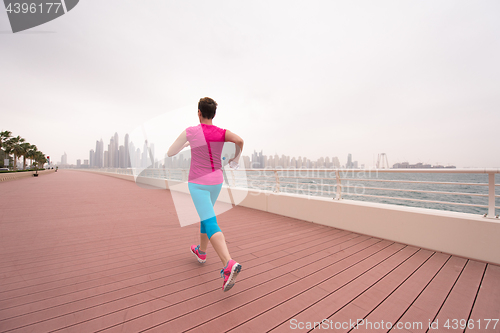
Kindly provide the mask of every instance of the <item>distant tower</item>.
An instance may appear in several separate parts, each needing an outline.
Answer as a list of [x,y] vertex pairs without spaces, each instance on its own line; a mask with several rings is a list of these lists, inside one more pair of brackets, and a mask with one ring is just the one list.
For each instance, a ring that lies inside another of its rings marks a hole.
[[115,160],[115,152],[114,148],[115,144],[114,141],[114,137],[111,137],[110,142],[108,145],[108,152],[107,167],[112,168],[116,167],[115,166],[114,162]]
[[332,158],[333,167],[336,168],[340,168],[340,162],[338,158],[338,156],[337,158],[336,156]]
[[96,147],[94,159],[94,166],[100,168],[102,168],[104,165],[104,156],[103,158],[104,152],[104,147],[102,137],[100,141],[96,141]]
[[112,162],[114,167],[116,168],[120,167],[119,150],[119,138],[117,132],[115,132],[113,139],[114,139],[113,142],[114,144],[112,148],[113,150],[113,158]]
[[381,153],[379,154],[378,155],[377,163],[376,165],[377,169],[389,169],[389,164],[388,159],[386,153]]
[[125,148],[122,144],[119,148],[118,152],[119,160],[119,167],[121,168],[125,168],[127,167],[125,163],[125,161],[126,153]]
[[131,166],[130,158],[129,145],[129,137],[128,132],[125,136],[124,149],[125,147],[125,155],[124,160],[125,158],[125,163],[124,167],[126,168],[130,168]]
[[350,155],[349,153],[348,156],[347,161],[346,168],[349,169],[353,168],[352,157],[351,153]]
[[149,144],[149,156],[151,163],[151,164],[153,168],[157,167],[155,165],[156,158],[155,157],[155,150],[154,143],[150,143],[152,144]]
[[65,154],[61,156],[61,164],[63,165],[67,165],[67,156],[66,152],[63,153]]

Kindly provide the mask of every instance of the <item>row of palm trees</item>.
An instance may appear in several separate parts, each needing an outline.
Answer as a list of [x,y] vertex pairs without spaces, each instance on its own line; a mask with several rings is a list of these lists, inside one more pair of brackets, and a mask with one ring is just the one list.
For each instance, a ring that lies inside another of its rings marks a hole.
[[6,158],[10,157],[10,153],[14,155],[14,170],[17,170],[17,162],[19,158],[23,157],[23,169],[26,169],[26,160],[30,160],[32,165],[42,167],[47,161],[45,154],[38,150],[36,146],[29,143],[23,138],[19,136],[15,137],[12,136],[12,132],[8,131],[2,131],[0,134],[0,150],[4,150]]

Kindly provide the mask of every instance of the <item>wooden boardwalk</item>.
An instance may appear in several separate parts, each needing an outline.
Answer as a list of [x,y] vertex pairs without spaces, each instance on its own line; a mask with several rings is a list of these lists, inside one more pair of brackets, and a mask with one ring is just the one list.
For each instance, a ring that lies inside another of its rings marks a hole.
[[[0,332],[142,332],[267,332],[311,331],[311,326],[322,321],[321,329],[333,332],[465,332],[500,332],[500,293],[500,267],[431,251],[238,206],[219,216],[219,223],[226,237],[231,255],[244,266],[236,284],[230,292],[222,293],[221,263],[210,246],[206,264],[199,264],[189,250],[190,244],[198,244],[199,224],[180,228],[169,191],[139,188],[135,183],[97,174],[64,170],[41,177],[23,179],[0,184],[2,194],[0,209]],[[351,324],[361,319],[365,321],[355,330]],[[399,324],[401,329],[389,329],[388,323]],[[460,328],[468,321],[470,329]],[[435,328],[428,331],[429,321]]]

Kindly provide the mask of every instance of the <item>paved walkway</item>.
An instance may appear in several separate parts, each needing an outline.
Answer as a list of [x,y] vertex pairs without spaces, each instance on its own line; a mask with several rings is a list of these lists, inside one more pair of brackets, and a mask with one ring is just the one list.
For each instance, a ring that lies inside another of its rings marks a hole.
[[201,266],[189,251],[189,245],[198,243],[198,225],[180,228],[169,191],[139,188],[135,183],[103,175],[66,170],[41,177],[22,179],[0,184],[0,332],[95,332],[137,332],[145,330],[159,332],[263,332],[271,330],[275,332],[308,331],[307,325],[326,319],[321,328],[344,333],[356,319],[364,319],[364,325],[353,331],[388,332],[387,322],[407,326],[399,332],[426,332],[430,321],[439,328],[430,332],[464,332],[461,326],[469,319],[469,332],[500,332],[500,323],[487,320],[500,318],[500,267],[434,252],[251,209],[238,207],[219,216],[219,223],[226,236],[231,255],[244,266],[236,284],[230,292],[222,293],[221,263],[210,246],[207,263]]

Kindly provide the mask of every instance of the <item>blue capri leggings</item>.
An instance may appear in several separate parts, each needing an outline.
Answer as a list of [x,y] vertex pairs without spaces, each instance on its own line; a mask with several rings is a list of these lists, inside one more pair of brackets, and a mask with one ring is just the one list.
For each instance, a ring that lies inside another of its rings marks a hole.
[[209,239],[216,233],[221,231],[217,223],[215,212],[213,207],[218,197],[222,187],[222,183],[215,185],[204,185],[188,182],[188,187],[193,201],[201,221],[200,233],[207,234]]

